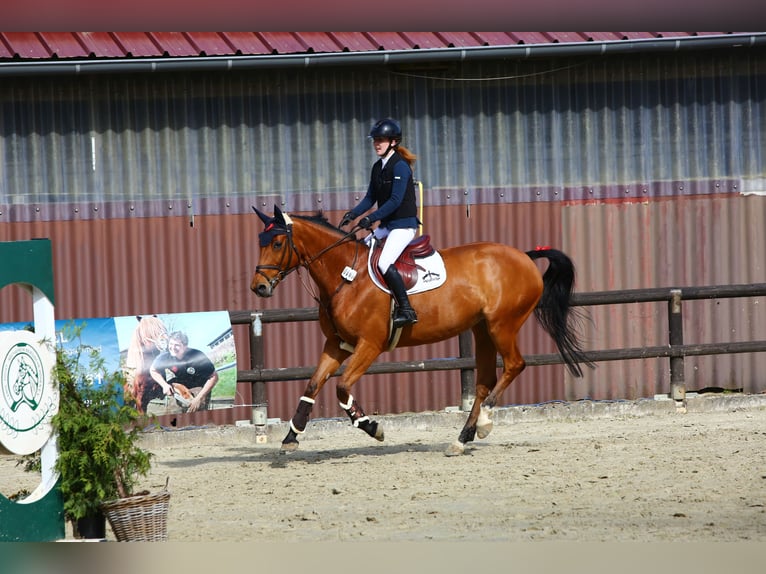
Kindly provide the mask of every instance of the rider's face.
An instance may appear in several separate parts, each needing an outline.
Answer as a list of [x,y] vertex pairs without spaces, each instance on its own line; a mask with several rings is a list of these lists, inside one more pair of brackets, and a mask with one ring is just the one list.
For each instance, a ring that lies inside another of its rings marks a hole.
[[389,146],[393,143],[392,139],[385,137],[376,137],[372,139],[373,146],[377,155],[380,157],[384,157],[388,152],[390,148]]

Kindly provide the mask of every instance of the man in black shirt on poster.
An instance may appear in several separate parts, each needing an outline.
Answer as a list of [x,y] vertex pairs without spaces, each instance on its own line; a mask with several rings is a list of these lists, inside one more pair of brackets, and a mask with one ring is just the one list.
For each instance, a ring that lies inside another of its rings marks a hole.
[[160,384],[165,395],[179,397],[178,391],[174,392],[173,385],[178,384],[183,385],[192,395],[191,400],[186,401],[181,397],[180,401],[184,404],[188,402],[187,412],[194,412],[200,410],[207,410],[213,388],[218,381],[218,375],[214,365],[204,352],[188,347],[188,336],[179,330],[169,334],[167,350],[158,355],[152,364],[150,371],[152,378]]

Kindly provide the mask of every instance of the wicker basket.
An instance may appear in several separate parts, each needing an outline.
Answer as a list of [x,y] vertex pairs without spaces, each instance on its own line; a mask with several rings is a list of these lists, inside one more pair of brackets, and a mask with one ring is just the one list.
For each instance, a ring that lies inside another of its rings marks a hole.
[[115,534],[117,541],[167,541],[167,521],[170,493],[167,488],[155,494],[138,495],[105,502],[101,504],[102,510]]

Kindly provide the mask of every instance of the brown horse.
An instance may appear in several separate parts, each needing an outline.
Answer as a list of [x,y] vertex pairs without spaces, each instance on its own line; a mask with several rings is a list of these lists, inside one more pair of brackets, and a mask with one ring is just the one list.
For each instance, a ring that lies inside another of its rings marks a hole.
[[[467,442],[487,436],[492,428],[491,411],[506,388],[526,367],[517,343],[517,333],[532,312],[554,340],[568,368],[576,376],[582,376],[580,363],[593,366],[582,350],[573,327],[570,301],[574,280],[573,262],[559,250],[547,248],[526,252],[501,244],[483,242],[441,249],[448,281],[439,288],[410,296],[419,319],[417,323],[403,328],[397,346],[413,346],[436,342],[453,337],[468,329],[472,329],[476,351],[476,380],[475,401],[459,437],[446,451],[447,455],[463,454]],[[305,268],[318,288],[319,322],[326,339],[318,364],[299,403],[281,447],[282,453],[298,448],[298,435],[306,430],[314,400],[323,385],[348,358],[348,363],[336,386],[337,398],[354,425],[380,441],[385,437],[380,424],[368,417],[350,393],[351,388],[379,355],[388,348],[390,333],[390,296],[374,285],[367,271],[366,245],[355,236],[356,227],[347,234],[331,224],[319,213],[313,216],[287,216],[276,205],[273,218],[254,209],[266,226],[260,234],[260,260],[251,282],[251,290],[261,297],[271,297],[278,283],[294,270]],[[547,258],[550,262],[543,276],[533,259]],[[340,275],[347,266],[358,272],[351,281]],[[496,353],[501,355],[503,368],[500,380],[496,376]]]
[[151,378],[150,367],[154,359],[166,348],[168,333],[165,324],[158,316],[136,316],[137,322],[127,352],[125,364],[125,394],[127,398],[132,399],[138,412],[145,413],[149,403],[152,399],[162,396],[161,387]]

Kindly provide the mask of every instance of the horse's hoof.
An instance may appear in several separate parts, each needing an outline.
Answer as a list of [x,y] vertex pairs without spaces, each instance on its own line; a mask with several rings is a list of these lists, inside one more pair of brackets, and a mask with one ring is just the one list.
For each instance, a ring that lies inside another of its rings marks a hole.
[[476,434],[479,439],[484,439],[489,435],[493,428],[493,423],[490,419],[487,423],[482,426],[477,426],[476,430]]
[[445,452],[445,456],[458,456],[464,454],[465,449],[465,445],[459,441],[456,441],[449,445]]
[[368,435],[375,439],[379,441],[384,441],[384,432],[382,426],[376,421],[368,421],[364,421],[358,425],[360,429],[364,430]]
[[493,428],[493,422],[491,419],[491,411],[489,408],[482,406],[478,418],[476,426],[476,436],[480,439],[484,439],[489,435]]
[[281,443],[280,454],[285,454],[296,451],[299,446],[299,442],[290,442],[286,443]]

